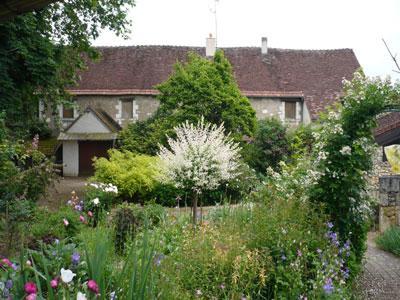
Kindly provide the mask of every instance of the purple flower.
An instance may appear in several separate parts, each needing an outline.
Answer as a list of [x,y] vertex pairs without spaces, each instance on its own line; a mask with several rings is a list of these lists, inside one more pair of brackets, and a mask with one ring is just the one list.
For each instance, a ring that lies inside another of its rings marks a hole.
[[110,300],[115,300],[116,299],[116,295],[114,294],[116,294],[114,290],[113,292],[110,293]]
[[81,211],[82,211],[82,206],[78,204],[77,205],[76,204],[74,208],[76,209],[74,210]]
[[5,286],[7,289],[11,289],[13,286],[13,281],[10,279],[8,279],[5,284]]
[[285,261],[287,258],[283,253],[281,257],[282,261]]
[[80,256],[78,252],[74,252],[71,257],[72,263],[74,265],[78,265],[80,260]]
[[10,299],[12,298],[9,298],[10,294],[10,293],[8,288],[4,288],[3,290],[2,297],[6,299]]
[[332,222],[327,222],[326,224],[329,229],[333,228],[333,226],[334,226]]
[[299,248],[297,251],[297,256],[300,257],[302,256],[302,253]]
[[161,261],[165,258],[165,255],[163,254],[159,254],[157,255],[156,255],[154,259],[154,263],[156,266],[160,266],[161,265]]
[[347,268],[343,269],[345,270],[341,270],[342,274],[345,279],[348,279],[349,277],[350,270]]
[[334,289],[333,282],[332,284],[332,280],[333,279],[329,278],[325,281],[325,285],[323,287],[325,293],[329,295],[330,293],[331,295]]

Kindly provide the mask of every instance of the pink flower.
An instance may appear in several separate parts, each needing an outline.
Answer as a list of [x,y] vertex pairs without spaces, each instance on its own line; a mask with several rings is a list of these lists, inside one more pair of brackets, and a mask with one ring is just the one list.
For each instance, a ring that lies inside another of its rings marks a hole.
[[87,284],[89,290],[96,294],[99,294],[99,288],[97,284],[94,280],[89,280]]
[[13,267],[13,265],[9,259],[5,258],[4,257],[1,261],[2,266],[3,265],[6,265],[10,267]]
[[67,219],[63,219],[64,225],[67,226],[69,225],[69,221]]
[[[31,282],[27,282],[26,284],[25,282],[24,289],[27,294],[35,294],[37,292],[37,288],[35,284],[36,283]],[[35,296],[36,298],[36,295]]]
[[58,284],[58,280],[56,278],[50,281],[50,285],[53,289],[57,288]]
[[31,293],[33,294],[29,294],[28,297],[27,295],[25,299],[28,300],[36,300],[37,298],[37,297],[36,293]]
[[82,223],[86,222],[85,221],[84,215],[83,217],[81,214],[79,218]]
[[88,211],[88,215],[89,217],[93,217],[93,213],[90,211]]

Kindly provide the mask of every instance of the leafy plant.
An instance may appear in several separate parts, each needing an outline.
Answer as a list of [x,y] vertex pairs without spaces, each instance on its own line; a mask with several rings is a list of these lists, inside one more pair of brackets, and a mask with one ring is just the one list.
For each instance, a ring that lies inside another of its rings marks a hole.
[[122,198],[131,199],[138,201],[142,199],[145,194],[151,192],[157,181],[157,177],[159,173],[157,164],[158,158],[145,155],[137,154],[127,151],[121,151],[113,149],[109,151],[109,159],[103,158],[96,159],[94,163],[95,171],[95,175],[91,180],[108,184],[110,183],[114,185],[118,188],[118,192]]
[[245,160],[249,165],[251,167],[261,174],[265,174],[268,167],[275,169],[279,167],[278,163],[288,158],[289,154],[289,143],[287,135],[287,128],[283,125],[281,121],[275,118],[271,118],[258,121],[258,125],[253,140],[243,148],[242,152]]
[[377,237],[376,240],[377,245],[381,248],[394,254],[398,256],[400,256],[400,228],[396,226],[393,226],[388,229],[382,234]]

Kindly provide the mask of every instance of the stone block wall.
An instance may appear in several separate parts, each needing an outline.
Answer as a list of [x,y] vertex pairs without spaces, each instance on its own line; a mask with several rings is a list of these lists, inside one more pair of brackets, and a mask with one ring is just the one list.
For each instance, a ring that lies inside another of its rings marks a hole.
[[379,178],[379,230],[382,232],[391,226],[396,225],[400,225],[400,186],[400,175],[384,175]]

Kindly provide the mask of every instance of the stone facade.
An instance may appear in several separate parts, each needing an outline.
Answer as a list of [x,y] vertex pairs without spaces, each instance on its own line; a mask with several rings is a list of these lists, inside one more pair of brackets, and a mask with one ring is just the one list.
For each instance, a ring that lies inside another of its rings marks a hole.
[[[59,107],[59,115],[62,125],[61,127],[65,128],[69,125],[89,106],[95,109],[102,109],[111,117],[123,127],[127,127],[128,123],[145,120],[155,113],[159,106],[159,102],[154,95],[127,95],[119,96],[97,95],[75,96],[76,106],[74,110],[74,118],[64,119],[62,115],[62,106]],[[311,121],[307,106],[299,99],[294,99],[288,100],[296,103],[296,115],[294,119],[289,119],[285,117],[285,103],[286,99],[274,98],[249,97],[249,101],[256,112],[257,119],[263,119],[271,117],[276,117],[290,125],[297,125],[301,123],[310,123]],[[54,121],[51,117],[51,111],[42,113],[42,117],[47,119],[52,129],[57,127]],[[123,101],[132,101],[128,106],[123,105]],[[126,112],[127,106],[133,112]],[[130,114],[130,118],[125,117]]]

